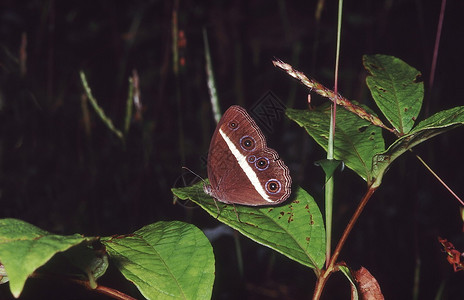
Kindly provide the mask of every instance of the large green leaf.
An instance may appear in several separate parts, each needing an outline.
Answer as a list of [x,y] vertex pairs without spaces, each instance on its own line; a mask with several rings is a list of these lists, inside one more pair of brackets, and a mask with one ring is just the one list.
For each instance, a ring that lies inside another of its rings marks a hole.
[[171,222],[158,222],[144,227],[129,235],[106,237],[101,239],[107,250],[110,257],[124,276],[135,284],[145,298],[150,299],[210,299],[214,280],[214,257],[211,245],[203,233],[193,225],[176,221]]
[[[381,129],[356,115],[338,107],[337,111],[335,136],[334,145],[334,158],[343,161],[349,168],[353,170],[366,181],[371,182],[371,175],[372,159],[373,155],[385,149]],[[315,110],[303,110],[287,109],[286,113],[288,117],[296,122],[306,130],[320,146],[327,150],[330,115],[330,105],[322,105]],[[362,106],[369,113],[374,114],[369,108]]]
[[87,238],[77,234],[65,236],[52,234],[28,223],[17,219],[0,219],[0,261],[4,266],[10,282],[10,289],[14,297],[18,298],[22,291],[27,278],[38,268],[43,265],[52,258],[55,254],[66,250],[85,241],[91,241],[95,238]]
[[421,73],[398,58],[386,55],[363,55],[363,64],[370,74],[366,79],[367,84],[377,105],[388,120],[401,135],[408,133],[413,127],[421,108],[424,92],[423,82],[419,80]]
[[454,108],[439,112],[422,121],[408,134],[398,139],[385,151],[374,156],[373,174],[376,179],[373,187],[379,186],[384,175],[391,163],[402,154],[417,145],[437,135],[462,125],[464,124],[464,106]]
[[325,262],[325,231],[321,213],[314,200],[307,192],[300,188],[293,192],[293,201],[277,206],[255,207],[236,205],[236,213],[233,206],[217,202],[220,209],[219,214],[213,199],[203,192],[203,184],[199,183],[190,187],[172,189],[173,193],[182,200],[190,199],[199,205],[215,218],[235,229],[256,242],[267,246],[302,264],[319,270]]

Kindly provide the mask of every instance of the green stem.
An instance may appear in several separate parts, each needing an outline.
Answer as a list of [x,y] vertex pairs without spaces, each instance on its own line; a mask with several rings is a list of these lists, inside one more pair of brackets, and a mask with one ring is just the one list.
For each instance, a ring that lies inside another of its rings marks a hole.
[[216,124],[219,123],[221,117],[221,113],[218,96],[216,88],[216,84],[215,82],[213,69],[211,56],[209,46],[207,33],[206,29],[203,29],[203,35],[206,65],[207,83],[214,117]]
[[337,270],[337,266],[336,263],[343,247],[356,222],[363,210],[369,200],[377,188],[374,188],[370,186],[368,190],[361,200],[361,201],[346,227],[335,249],[328,265],[326,269],[322,271],[317,281],[313,296],[313,300],[317,300],[321,297],[323,289],[327,280],[333,272]]
[[134,81],[132,77],[130,77],[129,80],[129,85],[128,94],[126,102],[126,113],[124,121],[124,135],[127,136],[130,128],[130,125],[132,116],[132,112],[133,104],[132,105],[134,94]]
[[93,96],[89,85],[88,84],[86,77],[83,71],[79,72],[82,84],[90,103],[97,114],[107,127],[111,131],[125,144],[125,141],[124,134],[119,130],[115,127],[112,121],[105,113],[103,109],[99,106],[97,101],[94,96]]
[[[326,227],[326,265],[327,267],[331,257],[332,224],[333,210],[333,199],[334,183],[333,174],[326,174],[325,197],[325,205]],[[343,0],[339,0],[338,19],[337,35],[336,58],[335,68],[334,75],[334,79],[335,93],[338,94],[338,78],[339,60],[340,52],[341,30],[342,14]],[[334,160],[334,140],[336,124],[336,105],[334,102],[331,106],[331,115],[329,131],[329,135],[327,155],[327,160]]]
[[[333,205],[333,198],[334,184],[333,173],[329,173],[331,174],[326,174],[325,181],[325,209],[326,231],[326,268],[330,260],[331,254],[332,227]],[[329,128],[329,134],[327,154],[327,160],[334,160],[334,131],[335,121],[334,116],[332,113]],[[334,105],[332,103],[331,109],[333,112]]]

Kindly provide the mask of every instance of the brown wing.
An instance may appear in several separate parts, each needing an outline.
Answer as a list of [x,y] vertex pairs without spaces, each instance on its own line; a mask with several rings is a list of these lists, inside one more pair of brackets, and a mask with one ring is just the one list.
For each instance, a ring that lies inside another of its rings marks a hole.
[[291,193],[291,179],[288,168],[273,149],[267,148],[264,136],[257,125],[244,109],[238,106],[232,106],[224,114],[215,131],[211,142],[208,157],[208,175],[210,182],[209,190],[211,195],[221,202],[256,206],[257,205],[274,205],[285,201]]

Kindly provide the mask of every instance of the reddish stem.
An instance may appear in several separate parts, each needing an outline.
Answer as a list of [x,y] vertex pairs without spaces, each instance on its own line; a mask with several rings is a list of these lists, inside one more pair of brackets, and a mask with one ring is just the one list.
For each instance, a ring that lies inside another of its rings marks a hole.
[[321,297],[323,289],[328,279],[332,273],[338,269],[336,263],[342,249],[345,243],[357,220],[362,212],[368,201],[377,188],[369,187],[366,193],[363,197],[355,212],[351,218],[344,231],[343,234],[338,243],[328,265],[327,269],[321,271],[321,276],[317,279],[316,285],[313,296],[313,300],[317,300]]
[[80,285],[86,289],[90,291],[94,291],[98,293],[103,294],[115,299],[126,300],[135,300],[137,299],[115,289],[104,286],[99,285],[94,289],[90,286],[89,282],[85,280],[81,280],[64,276],[57,276],[57,275],[34,272],[29,276],[34,278],[50,280],[50,279],[58,281],[69,281]]

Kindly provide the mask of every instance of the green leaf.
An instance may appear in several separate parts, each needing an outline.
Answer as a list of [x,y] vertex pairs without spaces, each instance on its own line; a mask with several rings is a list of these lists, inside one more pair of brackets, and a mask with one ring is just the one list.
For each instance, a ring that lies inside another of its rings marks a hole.
[[341,266],[338,267],[340,271],[344,274],[350,283],[351,289],[351,300],[357,300],[359,299],[358,290],[356,283],[356,279],[353,276],[350,269],[346,266],[341,265]]
[[456,125],[458,126],[463,125],[464,121],[464,106],[459,106],[447,110],[441,111],[422,121],[412,130],[413,133],[418,132],[423,130],[446,129],[451,129],[455,127],[452,127]]
[[[203,184],[199,183],[189,187],[172,189],[173,193],[182,200],[190,199],[220,221],[228,225],[256,242],[269,247],[302,264],[315,269],[321,269],[325,261],[325,231],[322,216],[318,207],[314,200],[307,192],[300,188],[293,192],[291,202],[278,206],[255,207],[235,205],[236,213],[233,206],[217,203],[220,209],[219,216],[214,199],[203,192]],[[239,217],[240,222],[237,218],[236,211]]]
[[454,108],[439,112],[422,121],[408,134],[403,136],[390,145],[390,147],[385,151],[374,156],[373,174],[376,179],[373,187],[379,186],[384,175],[391,163],[402,154],[417,145],[437,135],[460,126],[464,125],[464,106]]
[[10,289],[14,297],[18,298],[22,291],[27,278],[38,268],[43,265],[48,261],[57,253],[68,249],[85,241],[91,241],[95,238],[87,238],[77,234],[66,236],[52,234],[28,223],[17,219],[0,219],[0,261],[4,266],[10,282]]
[[[335,138],[334,143],[334,158],[338,160],[342,160],[347,166],[369,183],[371,182],[372,159],[373,155],[385,149],[381,128],[373,125],[369,122],[341,108],[337,109]],[[287,109],[286,113],[289,118],[293,120],[306,129],[316,142],[327,151],[328,137],[330,117],[330,105],[323,105],[313,110],[303,110]],[[368,113],[375,114],[368,108],[361,105]]]
[[111,260],[115,263],[124,276],[135,284],[144,297],[148,299],[210,299],[214,280],[214,255],[209,241],[199,229],[190,224],[176,221],[172,222],[159,222],[145,226],[131,234],[123,236],[102,237],[101,242],[105,245]]
[[363,55],[363,64],[370,74],[366,79],[367,84],[377,105],[388,120],[401,135],[408,133],[412,129],[420,111],[423,99],[424,91],[423,81],[419,81],[421,73],[398,58],[386,55]]

